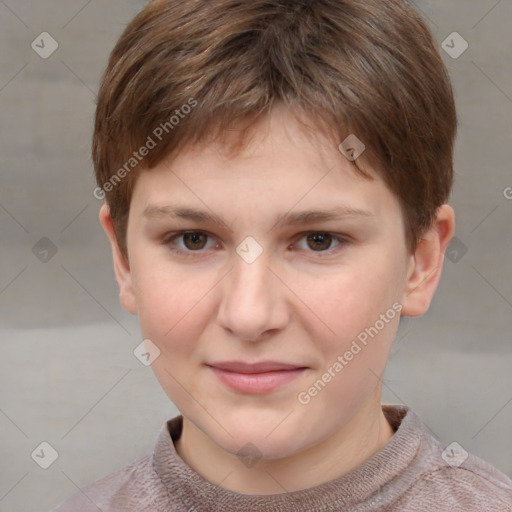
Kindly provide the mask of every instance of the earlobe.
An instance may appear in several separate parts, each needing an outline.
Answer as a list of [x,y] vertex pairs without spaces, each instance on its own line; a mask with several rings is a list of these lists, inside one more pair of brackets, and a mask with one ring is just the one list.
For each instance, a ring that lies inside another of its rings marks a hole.
[[119,294],[120,302],[126,310],[135,315],[137,314],[137,307],[129,262],[126,260],[119,247],[115,233],[114,225],[108,207],[105,203],[100,209],[99,216],[100,222],[111,244],[114,268],[116,278],[119,288]]
[[420,316],[427,312],[439,282],[443,267],[445,250],[453,236],[455,228],[455,217],[453,209],[449,205],[445,204],[438,208],[436,217],[431,227],[423,236],[411,258],[402,304],[402,315],[411,317]]

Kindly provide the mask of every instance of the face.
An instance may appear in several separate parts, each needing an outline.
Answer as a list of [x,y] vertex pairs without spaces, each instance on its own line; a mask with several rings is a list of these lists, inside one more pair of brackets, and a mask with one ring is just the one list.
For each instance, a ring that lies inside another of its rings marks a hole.
[[287,111],[277,109],[262,123],[250,145],[230,160],[218,145],[191,148],[139,176],[132,196],[127,234],[129,261],[130,300],[125,297],[124,305],[139,315],[142,335],[160,349],[160,355],[151,365],[162,387],[184,416],[211,440],[234,455],[249,441],[267,458],[279,458],[293,455],[325,440],[350,421],[362,405],[373,399],[380,404],[380,380],[396,333],[411,262],[406,245],[399,202],[377,175],[372,181],[361,177],[333,143],[319,136],[308,135]]

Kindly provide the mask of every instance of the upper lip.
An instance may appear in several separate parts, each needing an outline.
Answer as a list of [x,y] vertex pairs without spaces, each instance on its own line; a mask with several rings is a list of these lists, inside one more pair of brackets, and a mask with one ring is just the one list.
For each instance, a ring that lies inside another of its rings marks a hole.
[[304,366],[272,361],[266,361],[255,363],[250,363],[239,361],[227,361],[225,362],[220,362],[208,364],[208,366],[227,371],[237,373],[252,374],[276,371],[284,371],[295,370],[305,368]]

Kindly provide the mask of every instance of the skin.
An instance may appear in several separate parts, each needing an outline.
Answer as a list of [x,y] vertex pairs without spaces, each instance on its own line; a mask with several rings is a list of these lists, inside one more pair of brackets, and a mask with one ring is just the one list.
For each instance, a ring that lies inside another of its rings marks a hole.
[[[393,433],[381,410],[381,381],[399,322],[398,314],[307,404],[298,402],[298,393],[308,390],[349,347],[359,334],[372,325],[395,303],[401,304],[404,316],[419,316],[427,311],[441,275],[444,252],[454,232],[454,212],[448,204],[439,207],[436,219],[412,255],[407,249],[399,201],[375,172],[373,181],[361,177],[333,143],[322,135],[306,133],[285,108],[276,108],[255,129],[253,141],[238,155],[229,158],[217,143],[187,148],[138,177],[131,202],[127,232],[128,258],[123,257],[117,244],[107,206],[101,207],[100,220],[111,242],[121,302],[128,311],[139,316],[142,335],[153,342],[162,353],[151,365],[163,389],[184,416],[183,432],[175,448],[184,461],[207,480],[242,494],[272,494],[309,488],[341,476],[365,461],[388,442]],[[274,391],[262,394],[241,393],[225,386],[206,364],[231,361],[278,361],[307,367],[297,378]],[[369,215],[349,215],[338,219],[293,225],[275,224],[277,215],[308,210],[324,210],[343,206],[365,210]],[[224,225],[163,215],[143,216],[148,206],[179,205],[215,214],[224,219]],[[253,263],[246,263],[235,250],[248,235],[254,238],[264,251]],[[248,468],[236,454],[249,442],[257,448],[257,463]],[[195,243],[183,237],[169,239],[181,231],[201,231]],[[308,232],[340,235],[341,243],[335,238],[308,239]]]

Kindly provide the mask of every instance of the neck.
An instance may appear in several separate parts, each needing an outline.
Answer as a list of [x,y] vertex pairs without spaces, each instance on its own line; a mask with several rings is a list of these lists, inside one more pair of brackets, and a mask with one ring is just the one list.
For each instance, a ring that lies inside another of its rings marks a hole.
[[265,495],[296,491],[316,486],[339,477],[354,469],[381,449],[392,437],[393,431],[382,412],[379,393],[378,400],[372,400],[360,409],[352,419],[330,437],[318,445],[312,447],[286,458],[274,460],[259,460],[255,466],[247,468],[242,464],[237,456],[222,449],[184,417],[182,434],[175,444],[177,453],[188,465],[209,482],[220,485],[226,489],[243,494]]

